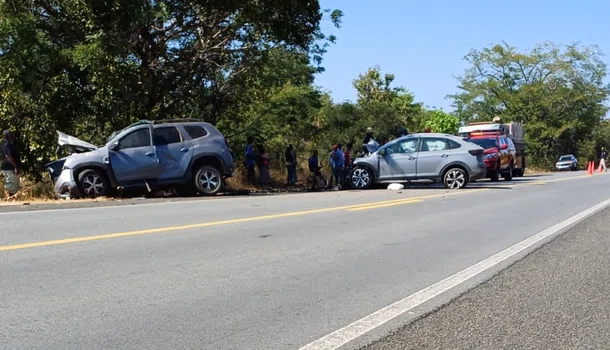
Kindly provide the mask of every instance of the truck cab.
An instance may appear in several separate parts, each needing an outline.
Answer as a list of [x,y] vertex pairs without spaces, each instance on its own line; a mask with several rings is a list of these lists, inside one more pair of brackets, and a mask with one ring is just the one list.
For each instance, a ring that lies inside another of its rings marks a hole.
[[505,179],[509,181],[512,180],[513,169],[514,167],[516,150],[513,142],[505,136],[496,132],[476,132],[470,134],[467,140],[484,148],[484,160],[487,170],[487,176],[493,181],[498,181],[500,175]]
[[487,167],[487,176],[493,181],[497,181],[501,175],[507,181],[512,180],[513,176],[523,176],[525,167],[525,143],[523,139],[523,129],[522,124],[512,122],[508,124],[483,122],[479,122],[464,126],[459,129],[459,136],[484,148],[485,152],[484,160]]

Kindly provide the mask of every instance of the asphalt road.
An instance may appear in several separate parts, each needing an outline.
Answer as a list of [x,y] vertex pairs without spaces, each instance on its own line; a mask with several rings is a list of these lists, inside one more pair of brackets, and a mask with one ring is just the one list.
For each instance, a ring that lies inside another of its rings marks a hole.
[[[453,191],[424,186],[397,192],[389,191],[338,192],[169,202],[68,209],[51,208],[0,213],[3,229],[0,234],[0,348],[5,349],[296,349],[476,263],[610,197],[609,177],[604,174],[588,177],[582,173],[564,173],[497,183],[475,183],[469,190]],[[347,345],[354,348],[374,338],[383,326]],[[409,317],[425,312],[425,307],[384,325],[396,328]],[[427,308],[443,302],[442,296],[429,302]]]
[[610,284],[610,238],[608,226],[609,209],[601,212],[497,275],[487,283],[481,285],[442,308],[398,330],[384,339],[363,348],[363,350],[416,349],[440,350],[463,349],[533,349],[571,350],[576,349],[608,349],[610,342],[610,294],[607,289]]

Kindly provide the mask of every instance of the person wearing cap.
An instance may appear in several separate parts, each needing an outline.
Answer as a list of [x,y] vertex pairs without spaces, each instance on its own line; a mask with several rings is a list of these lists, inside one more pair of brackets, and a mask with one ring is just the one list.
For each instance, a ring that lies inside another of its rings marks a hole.
[[407,128],[403,127],[402,127],[398,130],[397,134],[397,138],[403,137],[409,135]]
[[365,155],[375,152],[379,146],[379,143],[374,139],[373,134],[373,128],[369,127],[366,131],[366,135],[362,142],[363,146],[362,145],[362,150]]
[[5,179],[4,183],[5,193],[8,198],[11,198],[15,196],[19,190],[20,184],[21,160],[20,155],[14,144],[15,137],[12,132],[8,130],[3,130],[3,140],[2,147],[4,158],[0,166]]

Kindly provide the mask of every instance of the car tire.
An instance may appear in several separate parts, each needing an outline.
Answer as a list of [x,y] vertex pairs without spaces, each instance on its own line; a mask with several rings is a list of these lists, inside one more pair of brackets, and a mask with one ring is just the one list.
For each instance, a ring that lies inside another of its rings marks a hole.
[[350,187],[361,190],[364,189],[370,189],[374,182],[374,176],[369,168],[363,167],[355,167],[352,171],[349,178],[351,183],[349,183]]
[[211,196],[218,194],[222,190],[224,185],[224,181],[220,172],[216,167],[210,166],[205,165],[198,168],[199,169],[195,172],[194,181],[195,188],[196,188],[198,193],[202,195]]
[[499,179],[499,174],[497,170],[490,172],[490,181],[493,182],[497,182]]
[[464,169],[456,167],[455,168],[451,168],[446,171],[443,175],[442,180],[444,187],[451,189],[458,189],[465,188],[467,185],[469,180],[468,175]]
[[108,195],[109,191],[109,183],[106,176],[101,172],[97,170],[93,169],[86,169],[79,173],[78,178],[79,186],[82,193],[83,197],[90,198],[103,197]]

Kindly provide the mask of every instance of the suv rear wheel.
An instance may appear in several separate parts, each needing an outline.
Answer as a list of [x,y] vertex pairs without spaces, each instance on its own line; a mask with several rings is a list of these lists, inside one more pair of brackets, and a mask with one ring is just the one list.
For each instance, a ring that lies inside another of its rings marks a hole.
[[467,172],[460,168],[451,168],[446,171],[443,177],[443,184],[446,188],[455,189],[460,189],[465,187],[468,183],[468,177]]
[[196,188],[199,193],[203,195],[215,195],[220,192],[223,186],[223,179],[219,171],[214,166],[202,166],[196,171],[194,179]]
[[104,196],[108,195],[109,185],[106,176],[99,171],[94,169],[86,169],[79,173],[78,177],[79,183],[82,193],[84,197],[93,198]]

